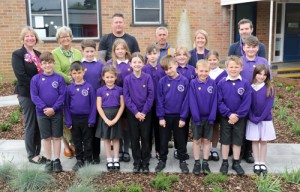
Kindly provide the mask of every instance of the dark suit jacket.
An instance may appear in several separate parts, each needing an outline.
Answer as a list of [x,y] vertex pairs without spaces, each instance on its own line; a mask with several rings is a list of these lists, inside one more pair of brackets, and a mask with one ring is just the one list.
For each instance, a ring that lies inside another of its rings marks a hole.
[[[39,73],[35,64],[36,63],[31,63],[25,62],[24,57],[24,56],[27,52],[27,51],[23,45],[22,48],[14,51],[12,54],[12,64],[13,70],[17,79],[17,84],[15,89],[15,93],[21,96],[28,97],[30,97],[30,82],[33,76]],[[41,52],[34,50],[35,54],[40,57]]]

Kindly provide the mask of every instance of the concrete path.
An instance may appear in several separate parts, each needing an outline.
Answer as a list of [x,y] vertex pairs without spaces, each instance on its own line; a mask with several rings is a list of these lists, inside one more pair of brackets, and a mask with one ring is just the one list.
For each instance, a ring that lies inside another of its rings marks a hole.
[[[290,171],[294,169],[300,169],[300,144],[268,144],[267,165],[270,173],[276,173],[274,174],[282,173],[286,170]],[[23,140],[0,140],[0,164],[6,161],[10,161],[16,164],[17,167],[21,168],[24,166],[37,166],[28,162],[26,154],[25,145]],[[172,147],[169,151],[168,159],[166,169],[165,167],[164,172],[180,173],[179,164],[178,160],[174,159],[173,154],[174,150]],[[71,171],[73,166],[76,162],[76,158],[69,159],[65,158],[62,152],[61,156],[61,160],[64,171]],[[101,163],[98,165],[92,165],[100,171],[106,171],[106,159],[104,151],[104,146],[102,141],[101,146],[101,156],[100,154]],[[192,152],[192,144],[190,141],[188,144],[188,154],[190,155],[190,159],[186,161],[188,162],[189,167],[191,173],[193,168],[194,162]],[[121,172],[131,172],[133,168],[133,163],[132,159],[129,163],[121,162]],[[217,162],[209,161],[210,168],[213,173],[218,173],[222,162],[221,160]],[[253,164],[249,164],[242,160],[241,165],[245,170],[246,174],[253,174]],[[155,157],[154,159],[155,154],[153,152],[150,162],[150,171],[153,172],[158,161]],[[229,173],[235,173],[230,167]],[[42,170],[45,167],[40,166]],[[231,160],[229,160],[230,164],[231,166]]]
[[17,100],[17,95],[11,95],[9,96],[1,96],[0,99],[0,107],[10,106],[19,105],[18,98]]

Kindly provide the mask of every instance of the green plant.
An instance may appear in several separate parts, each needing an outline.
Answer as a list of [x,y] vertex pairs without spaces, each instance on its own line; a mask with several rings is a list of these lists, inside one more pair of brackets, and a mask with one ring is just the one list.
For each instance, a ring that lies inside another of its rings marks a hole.
[[298,97],[300,97],[300,91],[299,91],[294,94]]
[[92,166],[85,166],[80,169],[79,170],[76,175],[78,179],[87,183],[91,182],[94,179],[99,176],[100,176],[101,172],[98,172],[100,171],[96,169]]
[[88,183],[83,182],[82,184],[81,182],[79,183],[73,184],[68,190],[68,192],[96,192],[96,190],[94,186]]
[[11,130],[11,125],[9,123],[5,122],[1,123],[3,124],[0,124],[0,130],[4,132],[7,131]]
[[0,165],[0,180],[7,181],[12,179],[16,173],[16,170],[15,165],[14,165],[10,162],[5,161],[4,163]]
[[286,86],[285,88],[287,92],[290,92],[294,90],[296,88],[293,86]]
[[40,171],[37,167],[33,167],[29,166],[31,167],[26,167],[19,171],[17,173],[10,183],[12,187],[18,191],[41,191],[45,188],[52,184],[54,182],[54,178],[50,175],[41,170]]
[[212,185],[220,183],[225,183],[229,180],[228,179],[226,175],[218,174],[213,174],[211,173],[209,174],[205,177],[203,181],[205,185]]
[[300,182],[300,169],[296,170],[293,170],[290,172],[289,173],[286,169],[285,172],[283,174],[283,178],[289,183],[294,183],[299,184]]
[[143,191],[141,185],[136,183],[132,183],[127,187],[126,192],[142,192]]
[[273,104],[274,109],[278,109],[280,105],[278,99],[276,97],[274,100],[274,106]]
[[284,97],[285,96],[281,93],[278,93],[277,95],[279,99],[283,99]]
[[294,107],[293,103],[287,103],[286,106],[288,108],[293,108]]
[[223,192],[225,191],[221,188],[217,186],[215,187],[213,187],[212,192]]
[[277,116],[278,118],[282,120],[286,118],[287,114],[287,112],[286,108],[280,106],[279,109]]
[[296,123],[295,122],[292,126],[292,132],[297,135],[300,135],[300,124]]
[[289,126],[293,126],[295,123],[294,119],[291,117],[287,117],[286,121]]
[[171,184],[178,181],[179,177],[175,175],[171,175],[167,176],[162,172],[159,172],[155,178],[151,181],[151,185],[156,189],[161,190],[165,190],[170,191],[171,189]]
[[277,87],[282,87],[283,85],[283,83],[279,82],[277,83]]
[[262,175],[256,178],[255,181],[256,187],[257,185],[258,192],[280,192],[281,190],[281,182],[279,177],[278,176],[274,176],[267,174],[269,175],[264,176]]
[[122,181],[119,185],[114,186],[110,186],[103,191],[107,192],[117,192],[126,191],[126,187]]
[[20,122],[20,112],[19,111],[15,111],[11,113],[9,117],[11,123],[16,124]]
[[17,79],[13,80],[12,84],[15,86],[16,86],[18,81],[16,80]]

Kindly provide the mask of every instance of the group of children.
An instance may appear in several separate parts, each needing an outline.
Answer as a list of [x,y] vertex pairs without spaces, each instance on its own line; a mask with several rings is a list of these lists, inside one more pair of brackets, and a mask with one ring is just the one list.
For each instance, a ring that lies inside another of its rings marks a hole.
[[[232,167],[239,175],[243,175],[244,171],[240,164],[240,151],[245,134],[247,139],[253,141],[253,154],[255,159],[254,172],[258,174],[268,172],[265,165],[266,155],[266,141],[275,139],[275,133],[272,121],[271,111],[274,100],[274,90],[270,82],[270,71],[267,64],[253,63],[246,70],[247,76],[251,76],[250,80],[241,74],[243,67],[243,59],[231,55],[225,62],[226,71],[218,67],[219,57],[217,51],[210,51],[206,56],[206,60],[198,60],[196,68],[188,64],[190,56],[188,50],[184,47],[177,47],[174,56],[166,55],[158,62],[159,54],[159,48],[154,44],[148,46],[146,52],[147,60],[144,64],[144,57],[139,53],[130,54],[126,41],[118,38],[114,43],[112,53],[112,60],[105,65],[95,60],[96,47],[87,40],[82,41],[83,54],[85,66],[79,61],[73,62],[70,67],[73,83],[67,87],[62,77],[58,75],[53,71],[55,63],[51,53],[45,51],[40,57],[43,73],[35,76],[31,82],[31,90],[32,100],[36,105],[36,109],[47,160],[45,171],[61,172],[62,168],[59,158],[60,150],[60,138],[63,133],[63,110],[65,118],[65,126],[71,130],[76,151],[77,161],[73,168],[74,172],[86,164],[92,163],[92,141],[94,136],[104,140],[105,153],[107,158],[107,171],[120,170],[120,139],[124,138],[125,129],[127,129],[132,151],[133,163],[133,172],[139,172],[148,173],[152,147],[152,135],[155,135],[155,152],[159,162],[155,168],[156,172],[162,171],[166,165],[168,153],[168,143],[173,132],[176,151],[176,156],[179,160],[179,167],[183,173],[189,173],[187,162],[187,147],[189,127],[191,122],[193,141],[193,151],[195,162],[192,172],[196,175],[210,173],[208,159],[219,160],[214,154],[219,138],[219,123],[220,125],[220,139],[223,161],[219,172],[228,174],[228,155],[231,144],[233,149],[233,162]],[[258,47],[258,42],[250,41],[246,46]],[[53,141],[53,151],[54,161],[52,161],[51,140]],[[202,164],[200,160],[200,152],[201,146],[203,153]],[[214,149],[211,152],[211,142]],[[94,134],[92,127],[96,127]],[[110,153],[113,146],[113,155]],[[91,70],[95,73],[87,73]],[[100,85],[101,79],[104,84]]]

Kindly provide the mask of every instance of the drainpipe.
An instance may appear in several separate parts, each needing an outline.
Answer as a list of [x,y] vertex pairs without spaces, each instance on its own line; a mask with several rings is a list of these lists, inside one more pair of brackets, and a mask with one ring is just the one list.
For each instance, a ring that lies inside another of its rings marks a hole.
[[273,0],[271,0],[270,3],[270,16],[269,31],[269,45],[268,54],[268,58],[269,64],[271,64],[272,50],[272,37],[273,29],[272,31],[273,25],[272,26],[273,20]]
[[233,4],[231,4],[230,7],[230,31],[229,38],[230,36],[229,41],[230,41],[229,44],[230,46],[233,42],[232,38],[233,30]]

